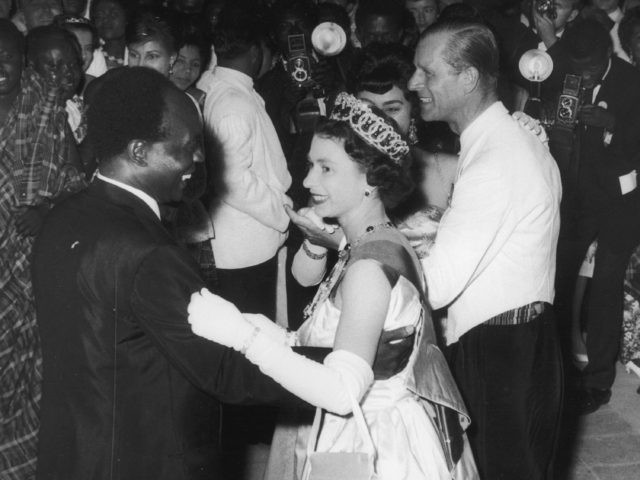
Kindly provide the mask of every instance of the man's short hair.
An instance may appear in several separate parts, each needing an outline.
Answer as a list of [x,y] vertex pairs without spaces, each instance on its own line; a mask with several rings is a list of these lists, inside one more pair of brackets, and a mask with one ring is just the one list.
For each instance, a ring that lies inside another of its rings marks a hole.
[[397,0],[361,0],[355,15],[355,20],[356,26],[361,27],[368,16],[382,16],[390,18],[394,23],[400,27],[404,26],[405,12],[404,4]]
[[82,65],[82,55],[81,48],[75,35],[69,31],[61,27],[54,25],[47,25],[45,26],[40,26],[30,30],[26,38],[26,56],[28,61],[34,63],[37,61],[37,56],[40,51],[48,49],[52,42],[61,42],[67,44],[75,56],[79,66]]
[[[277,23],[283,16],[291,14],[298,15],[306,24],[312,28],[314,28],[317,20],[316,4],[310,0],[276,0],[272,5],[270,15],[272,17],[273,21]],[[273,24],[270,28],[277,28],[277,25]]]
[[495,87],[499,73],[499,51],[496,38],[488,26],[480,22],[461,18],[456,18],[448,20],[439,21],[429,27],[422,35],[423,39],[435,34],[444,33],[449,34],[443,49],[444,61],[449,64],[457,74],[467,68],[472,67],[479,71],[480,81],[484,88],[491,89]]
[[569,57],[573,60],[584,60],[592,58],[603,58],[611,52],[612,48],[612,42],[610,34],[602,23],[592,17],[575,21],[564,33],[561,41]]
[[212,38],[217,57],[223,60],[235,59],[247,53],[252,46],[260,46],[266,35],[266,26],[263,18],[251,2],[235,0],[227,3],[220,13]]
[[152,142],[158,142],[166,138],[167,133],[164,127],[164,113],[166,109],[165,95],[168,90],[177,88],[165,76],[149,68],[141,67],[128,67],[109,71],[100,79],[101,83],[88,110],[88,136],[99,162],[105,162],[123,153],[131,140],[137,139]]

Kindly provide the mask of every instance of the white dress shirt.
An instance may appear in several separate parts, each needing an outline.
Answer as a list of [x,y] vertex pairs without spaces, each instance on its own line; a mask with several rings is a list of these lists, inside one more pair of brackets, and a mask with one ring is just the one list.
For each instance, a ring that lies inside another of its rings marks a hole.
[[146,193],[141,190],[116,180],[110,178],[103,175],[96,170],[95,177],[107,183],[111,184],[127,191],[131,193],[143,201],[152,210],[159,220],[161,219],[158,203],[150,196]]
[[519,125],[500,102],[496,102],[486,110],[462,132],[459,165],[450,207],[440,222],[435,243],[428,257],[422,259],[431,305],[436,309],[448,306],[447,343],[453,343],[469,330],[498,314],[537,301],[553,302],[556,249],[559,230],[559,209],[561,190],[559,170],[548,150],[532,133]]
[[292,203],[285,193],[291,185],[291,177],[287,169],[286,160],[274,127],[266,111],[262,97],[254,90],[252,78],[238,71],[218,66],[211,72],[205,72],[204,79],[199,85],[206,93],[204,116],[206,129],[214,135],[221,147],[221,172],[211,172],[215,175],[221,175],[225,190],[210,207],[211,217],[217,234],[212,243],[217,266],[224,269],[237,269],[256,265],[271,259],[285,241],[289,220],[283,205]]
[[619,34],[619,26],[624,14],[620,8],[618,8],[612,12],[608,14],[609,18],[615,23],[610,32],[610,35],[612,40],[614,53],[620,58],[631,64],[631,61],[629,57],[623,49],[620,41]]

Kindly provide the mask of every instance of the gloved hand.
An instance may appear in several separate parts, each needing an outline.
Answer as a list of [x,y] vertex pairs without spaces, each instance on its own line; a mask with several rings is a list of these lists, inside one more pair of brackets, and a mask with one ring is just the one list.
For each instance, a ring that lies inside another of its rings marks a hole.
[[231,303],[204,288],[199,292],[193,293],[188,308],[189,315],[188,320],[195,334],[241,352],[247,342],[254,333],[255,327],[243,317],[242,313]]

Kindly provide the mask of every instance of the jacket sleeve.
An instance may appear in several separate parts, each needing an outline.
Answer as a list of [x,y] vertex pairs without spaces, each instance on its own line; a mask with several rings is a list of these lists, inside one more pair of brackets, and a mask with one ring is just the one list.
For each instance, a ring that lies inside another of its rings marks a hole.
[[182,373],[192,384],[224,402],[238,404],[295,403],[292,396],[272,380],[261,373],[241,355],[228,348],[201,338],[193,333],[187,319],[187,308],[191,294],[204,286],[195,264],[186,252],[175,246],[161,246],[148,253],[135,274],[130,300],[134,318],[171,365]]

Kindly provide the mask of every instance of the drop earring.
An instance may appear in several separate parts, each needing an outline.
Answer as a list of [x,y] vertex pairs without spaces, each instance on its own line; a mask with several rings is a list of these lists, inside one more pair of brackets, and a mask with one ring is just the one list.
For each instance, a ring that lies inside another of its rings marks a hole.
[[414,118],[412,118],[410,122],[410,123],[407,136],[408,136],[408,141],[410,145],[416,145],[418,142],[418,140],[416,122]]

